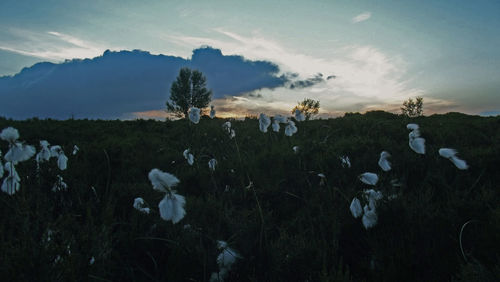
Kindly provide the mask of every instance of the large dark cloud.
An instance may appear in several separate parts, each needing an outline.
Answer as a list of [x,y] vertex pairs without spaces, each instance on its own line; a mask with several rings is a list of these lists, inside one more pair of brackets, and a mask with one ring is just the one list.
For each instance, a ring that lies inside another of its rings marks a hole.
[[114,52],[106,51],[102,56],[91,59],[67,61],[61,64],[39,63],[24,69],[14,76],[0,77],[0,116],[21,119],[33,117],[65,119],[73,116],[77,118],[121,118],[127,113],[153,110],[163,108],[168,97],[170,85],[177,75],[180,68],[186,66],[202,71],[207,78],[208,87],[213,90],[214,98],[240,94],[263,88],[273,88],[282,86],[289,80],[283,76],[278,76],[279,70],[278,65],[265,61],[249,61],[240,56],[225,56],[217,49],[207,47],[194,50],[191,59],[153,54],[139,50]]

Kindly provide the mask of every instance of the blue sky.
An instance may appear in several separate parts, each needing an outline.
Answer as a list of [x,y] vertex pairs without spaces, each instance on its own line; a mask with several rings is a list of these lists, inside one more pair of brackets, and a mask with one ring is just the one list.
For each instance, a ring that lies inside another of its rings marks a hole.
[[220,49],[224,55],[240,55],[250,60],[266,60],[277,64],[283,72],[295,72],[304,80],[320,73],[338,77],[305,89],[260,89],[258,99],[251,95],[214,100],[215,105],[251,114],[261,111],[286,111],[303,98],[308,97],[322,101],[322,115],[337,115],[347,111],[362,111],[380,109],[396,111],[405,99],[419,95],[424,96],[425,113],[457,111],[475,114],[500,110],[500,55],[498,51],[500,44],[500,1],[216,1],[21,1],[1,0],[0,5],[0,75],[13,75],[23,68],[41,61],[59,62],[74,58],[90,58],[101,55],[105,49],[118,50],[142,49],[157,54],[174,55],[189,58],[193,50],[205,44]]

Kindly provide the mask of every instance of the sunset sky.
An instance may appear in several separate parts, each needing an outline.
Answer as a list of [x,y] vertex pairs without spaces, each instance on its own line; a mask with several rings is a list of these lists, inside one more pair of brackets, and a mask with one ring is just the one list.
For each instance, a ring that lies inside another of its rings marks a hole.
[[[223,55],[239,55],[248,60],[265,60],[277,65],[281,73],[296,73],[299,79],[312,79],[320,72],[324,79],[309,87],[292,89],[288,87],[264,88],[247,93],[217,98],[213,103],[230,114],[239,115],[288,111],[299,101],[306,97],[320,100],[322,116],[340,115],[345,112],[383,109],[396,112],[404,100],[418,96],[424,96],[424,112],[428,114],[458,111],[473,114],[500,113],[500,1],[411,1],[407,0],[383,1],[120,1],[65,1],[57,0],[39,1],[1,0],[0,5],[0,76],[16,74],[23,68],[42,61],[57,62],[75,58],[91,58],[102,55],[105,50],[126,50],[141,49],[152,53],[178,56],[189,59],[193,50],[201,46],[210,46],[221,50]],[[147,117],[162,113],[165,104],[159,104],[157,108],[136,115]],[[334,79],[325,78],[332,75]]]

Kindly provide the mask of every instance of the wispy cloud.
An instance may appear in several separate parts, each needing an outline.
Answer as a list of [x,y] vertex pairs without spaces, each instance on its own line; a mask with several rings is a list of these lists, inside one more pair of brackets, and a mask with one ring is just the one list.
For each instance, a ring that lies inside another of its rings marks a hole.
[[23,55],[54,61],[59,61],[67,59],[80,58],[91,58],[102,54],[104,50],[109,49],[103,45],[92,42],[70,35],[54,31],[36,32],[20,29],[9,29],[7,34],[1,37],[10,39],[4,39],[0,40],[0,49],[3,50],[16,53]]
[[291,109],[297,102],[307,98],[319,99],[321,103],[321,113],[334,115],[347,111],[363,111],[375,109],[388,109],[399,112],[399,108],[393,105],[401,105],[404,100],[419,95],[425,95],[425,91],[411,86],[411,81],[405,78],[407,64],[402,57],[395,55],[389,55],[372,46],[351,45],[332,51],[329,57],[318,57],[313,54],[307,54],[284,46],[275,40],[269,39],[257,33],[250,36],[245,36],[221,29],[215,29],[223,37],[219,38],[176,36],[170,36],[170,40],[183,46],[193,48],[202,45],[209,45],[219,48],[226,54],[234,54],[243,55],[248,59],[266,60],[277,63],[283,72],[298,73],[297,79],[307,80],[320,73],[327,77],[334,74],[333,79],[324,79],[304,88],[296,87],[292,89],[288,86],[274,89],[264,89],[238,97],[228,97],[214,102],[226,110],[230,110],[241,115],[254,114],[259,111],[271,113]]
[[371,18],[371,12],[364,12],[352,18],[351,21],[353,23],[357,23],[365,21]]

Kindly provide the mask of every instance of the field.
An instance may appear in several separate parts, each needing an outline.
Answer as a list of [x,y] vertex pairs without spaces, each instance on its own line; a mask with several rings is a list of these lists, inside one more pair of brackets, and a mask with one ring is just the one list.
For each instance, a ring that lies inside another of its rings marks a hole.
[[[60,171],[54,159],[37,166],[34,157],[17,165],[21,189],[13,195],[0,192],[0,281],[208,281],[213,273],[219,271],[217,241],[222,240],[240,254],[223,281],[495,281],[500,275],[500,117],[479,117],[454,113],[409,119],[398,115],[377,111],[364,114],[351,113],[336,119],[297,122],[298,132],[290,137],[284,135],[282,126],[280,132],[260,133],[258,120],[230,121],[236,134],[233,139],[221,126],[228,120],[203,118],[197,125],[186,120],[166,121],[39,120],[15,121],[0,118],[0,130],[10,126],[19,130],[20,139],[39,148],[39,140],[46,140],[52,145],[61,145],[69,159],[67,170]],[[186,216],[176,224],[159,217],[158,204],[166,194],[153,189],[147,174],[154,168],[173,174],[181,181],[174,189],[186,199]],[[373,228],[365,229],[360,218],[354,218],[349,209],[352,199],[357,196],[363,203],[363,191],[372,188],[384,194],[377,207],[378,222]],[[407,123],[417,123],[426,142],[426,154],[416,154],[408,145]],[[438,155],[438,148],[455,148],[470,167],[460,171],[452,162]],[[391,154],[392,170],[385,172],[378,166],[379,154],[385,150]],[[365,172],[377,173],[380,179],[374,187],[364,184],[358,176]],[[148,215],[132,207],[136,197],[142,197],[151,210]],[[68,189],[51,191],[59,175],[64,179]],[[189,148],[195,159],[194,164],[189,166],[182,152]],[[0,149],[4,156],[9,149],[8,143],[0,139]],[[215,171],[209,170],[208,161],[214,157],[217,161]],[[352,165],[348,167],[341,162],[341,156],[348,156]],[[71,153],[75,144],[80,149],[75,155]]]

